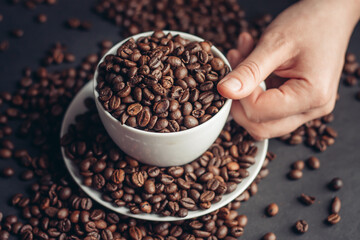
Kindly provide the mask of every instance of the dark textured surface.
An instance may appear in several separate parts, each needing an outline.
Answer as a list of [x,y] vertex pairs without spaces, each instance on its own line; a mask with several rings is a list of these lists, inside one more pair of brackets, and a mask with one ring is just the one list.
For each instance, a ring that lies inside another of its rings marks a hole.
[[[259,239],[267,232],[272,231],[277,235],[277,239],[309,239],[313,240],[324,239],[359,239],[360,229],[360,209],[359,205],[360,191],[360,102],[355,100],[355,93],[360,90],[359,85],[352,88],[340,86],[340,97],[335,110],[335,121],[331,124],[339,133],[336,143],[323,153],[316,153],[304,146],[288,146],[276,140],[270,140],[270,150],[276,153],[278,157],[269,167],[270,175],[260,183],[258,194],[242,205],[239,211],[248,216],[249,222],[242,239]],[[0,40],[8,39],[10,43],[10,49],[0,54],[0,90],[12,90],[21,76],[21,71],[25,66],[36,67],[52,44],[58,41],[67,45],[70,52],[74,53],[77,57],[75,64],[80,62],[81,58],[98,50],[97,45],[100,40],[110,39],[115,42],[120,40],[119,29],[110,23],[101,19],[90,10],[94,1],[84,0],[60,0],[56,6],[40,6],[33,10],[28,10],[20,5],[12,6],[0,1],[0,14],[4,14],[4,19],[0,24]],[[0,160],[0,168],[7,166],[13,166],[16,170],[16,174],[11,179],[0,179],[0,210],[6,213],[16,213],[16,209],[9,207],[7,203],[12,194],[25,191],[27,184],[18,180],[21,170],[13,160]],[[262,0],[240,1],[250,17],[269,12],[276,14],[294,1],[282,0],[275,1]],[[288,181],[286,175],[292,162],[301,159],[305,159],[314,154],[321,160],[321,167],[317,170],[304,169],[304,177],[297,181]],[[341,222],[334,226],[328,226],[324,222],[328,214],[328,209],[332,199],[336,194],[342,201]],[[64,22],[70,17],[77,17],[83,20],[89,20],[93,23],[93,27],[89,32],[65,29]],[[305,219],[309,224],[309,231],[303,235],[296,235],[291,229],[298,219]],[[341,177],[344,182],[344,187],[337,193],[328,190],[326,184],[334,177]],[[349,49],[360,57],[360,30],[359,25],[352,38]],[[316,202],[311,206],[304,206],[296,199],[302,192],[316,197]],[[279,214],[271,218],[265,216],[263,209],[272,202],[279,204]],[[16,39],[9,36],[8,31],[17,28],[24,28],[24,38]],[[37,24],[33,18],[39,13],[45,13],[49,16],[46,24]],[[17,146],[24,144],[17,141]]]

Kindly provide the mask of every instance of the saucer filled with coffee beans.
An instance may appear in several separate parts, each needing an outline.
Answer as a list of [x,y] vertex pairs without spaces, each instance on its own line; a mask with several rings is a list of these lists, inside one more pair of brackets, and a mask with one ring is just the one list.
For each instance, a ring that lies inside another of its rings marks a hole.
[[[118,213],[141,219],[153,221],[176,221],[198,217],[212,212],[228,204],[246,190],[254,180],[261,168],[267,152],[268,140],[256,141],[240,126],[228,118],[231,101],[223,98],[216,90],[216,83],[230,71],[226,58],[208,42],[188,34],[172,31],[156,31],[136,35],[114,46],[101,60],[93,80],[86,84],[73,100],[66,113],[62,124],[61,135],[61,149],[65,163],[71,175],[84,192],[104,206]],[[186,154],[196,150],[196,154]],[[194,157],[188,161],[189,155]],[[123,129],[118,131],[120,125]]]

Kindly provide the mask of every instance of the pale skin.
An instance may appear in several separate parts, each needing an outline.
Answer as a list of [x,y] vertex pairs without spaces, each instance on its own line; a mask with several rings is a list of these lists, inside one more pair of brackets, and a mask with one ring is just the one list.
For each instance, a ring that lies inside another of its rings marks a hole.
[[[239,37],[236,49],[230,50],[227,56],[233,69],[218,85],[218,91],[225,97],[234,99],[231,113],[235,121],[242,126],[257,140],[282,136],[294,130],[306,122],[325,115],[329,113],[334,109],[338,87],[348,43],[352,32],[360,17],[360,0],[304,0],[295,4],[284,11],[270,24],[255,47],[253,38],[247,33],[242,33]],[[258,85],[266,79],[267,91],[262,90]]]

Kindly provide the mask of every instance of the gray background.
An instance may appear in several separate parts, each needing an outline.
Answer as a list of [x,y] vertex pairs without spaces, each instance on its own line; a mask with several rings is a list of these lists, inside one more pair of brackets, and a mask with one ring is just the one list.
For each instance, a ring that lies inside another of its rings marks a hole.
[[[339,133],[336,143],[325,152],[319,154],[304,146],[288,146],[276,140],[270,140],[270,150],[277,154],[276,160],[269,166],[270,174],[259,186],[259,192],[238,210],[249,217],[249,222],[242,239],[259,239],[267,232],[275,232],[278,239],[309,239],[313,240],[324,239],[359,239],[360,229],[360,174],[360,102],[354,99],[355,93],[360,90],[359,85],[352,88],[346,87],[340,84],[340,97],[335,110],[335,121],[331,124]],[[104,39],[109,39],[115,42],[120,41],[119,28],[100,18],[90,10],[95,1],[87,0],[60,0],[56,6],[39,6],[34,10],[27,10],[22,5],[10,6],[3,0],[0,3],[0,13],[4,15],[4,19],[0,26],[0,40],[9,39],[10,43],[10,49],[0,54],[0,90],[12,90],[21,76],[21,70],[26,66],[33,68],[37,67],[40,59],[45,55],[45,51],[54,43],[58,41],[67,45],[70,52],[74,53],[77,58],[74,67],[86,54],[97,52],[97,44]],[[247,1],[239,1],[250,17],[256,17],[263,13],[277,14],[295,1],[277,0],[257,0]],[[28,184],[21,182],[16,176],[9,179],[0,179],[0,210],[6,213],[17,213],[16,209],[9,207],[7,203],[10,197],[17,192],[23,192]],[[319,157],[321,161],[321,169],[314,171],[305,169],[303,178],[297,181],[288,181],[286,175],[292,162],[301,159],[305,159],[312,155]],[[324,225],[324,220],[328,214],[328,207],[331,200],[336,194],[342,201],[341,222],[334,226]],[[90,20],[93,24],[93,28],[88,32],[66,29],[62,23],[70,17],[77,17],[84,20]],[[303,235],[298,235],[292,232],[291,227],[298,219],[305,219],[309,224],[309,231]],[[359,25],[353,34],[349,49],[360,57],[360,30]],[[344,186],[340,191],[335,193],[327,189],[326,184],[334,177],[341,177],[344,182]],[[269,218],[264,215],[264,209],[270,202],[276,202],[280,208],[279,214],[273,218]],[[308,207],[304,206],[297,201],[297,197],[303,192],[316,197],[316,203]],[[15,28],[22,28],[25,32],[24,37],[19,39],[9,38],[8,31]],[[12,160],[0,160],[0,168],[7,166],[14,166],[18,177],[22,169]],[[34,23],[33,18],[39,13],[47,13],[49,22],[43,24]],[[17,145],[27,143],[17,142]]]

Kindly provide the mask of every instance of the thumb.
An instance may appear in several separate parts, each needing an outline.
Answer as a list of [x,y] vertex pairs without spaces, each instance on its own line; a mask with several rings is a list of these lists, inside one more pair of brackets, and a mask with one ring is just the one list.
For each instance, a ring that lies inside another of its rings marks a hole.
[[267,35],[260,39],[259,43],[246,59],[243,61],[231,72],[218,83],[217,88],[220,94],[227,98],[236,99],[240,99],[246,97],[251,94],[258,85],[287,60],[289,59],[290,47],[285,41],[278,36],[274,37],[272,33],[270,38],[268,33]]

